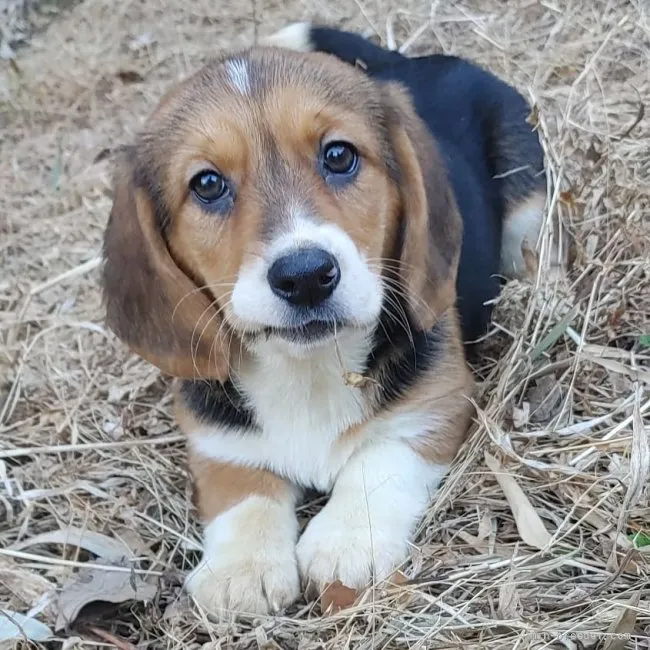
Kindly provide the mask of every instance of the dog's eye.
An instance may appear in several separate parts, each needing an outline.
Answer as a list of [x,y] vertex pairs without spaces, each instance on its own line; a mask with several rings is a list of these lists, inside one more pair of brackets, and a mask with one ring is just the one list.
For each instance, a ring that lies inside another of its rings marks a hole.
[[203,170],[191,178],[189,185],[191,191],[200,202],[206,204],[211,204],[225,197],[229,191],[228,186],[223,176],[214,170]]
[[327,173],[338,175],[351,175],[356,171],[359,159],[356,149],[350,144],[343,142],[332,142],[325,147],[323,153],[323,164]]

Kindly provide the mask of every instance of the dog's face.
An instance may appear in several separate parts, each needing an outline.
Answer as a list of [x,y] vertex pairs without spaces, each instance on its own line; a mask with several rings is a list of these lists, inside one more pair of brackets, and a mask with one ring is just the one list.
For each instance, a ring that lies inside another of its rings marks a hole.
[[135,351],[175,376],[227,378],[229,350],[236,339],[253,348],[261,341],[274,341],[286,354],[304,354],[349,330],[373,331],[384,309],[415,327],[426,328],[452,303],[460,242],[460,220],[434,143],[399,87],[374,83],[363,72],[326,55],[298,53],[268,47],[235,54],[216,61],[164,98],[137,142],[124,156],[117,182],[115,201],[106,235],[104,281],[109,324]]

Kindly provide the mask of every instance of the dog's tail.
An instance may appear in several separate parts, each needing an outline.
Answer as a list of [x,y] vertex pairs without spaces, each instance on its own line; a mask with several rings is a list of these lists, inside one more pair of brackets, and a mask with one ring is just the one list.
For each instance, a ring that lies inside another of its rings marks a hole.
[[401,61],[404,57],[398,52],[388,50],[376,45],[360,35],[332,28],[317,26],[307,22],[299,22],[287,26],[264,40],[263,44],[304,52],[315,51],[331,54],[352,65],[359,65],[371,72],[393,63]]

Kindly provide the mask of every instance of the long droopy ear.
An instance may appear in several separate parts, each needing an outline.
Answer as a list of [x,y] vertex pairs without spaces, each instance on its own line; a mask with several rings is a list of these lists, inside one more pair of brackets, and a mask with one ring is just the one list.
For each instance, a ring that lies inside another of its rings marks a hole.
[[114,201],[105,234],[104,248],[103,288],[108,326],[136,353],[166,373],[176,377],[227,380],[229,363],[227,336],[211,299],[179,268],[169,251],[155,217],[154,204],[146,189],[136,186],[132,166],[124,155],[116,176]]
[[397,171],[402,209],[400,267],[401,285],[406,290],[411,314],[415,325],[422,330],[430,329],[444,312],[454,304],[456,296],[456,282],[462,239],[462,222],[446,170],[435,142],[426,125],[417,114],[407,93],[396,82],[384,85],[386,115]]

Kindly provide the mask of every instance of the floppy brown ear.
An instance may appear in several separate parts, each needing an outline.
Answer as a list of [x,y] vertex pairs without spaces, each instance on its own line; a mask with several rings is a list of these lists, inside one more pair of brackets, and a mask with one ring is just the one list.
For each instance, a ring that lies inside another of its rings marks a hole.
[[456,295],[456,280],[462,240],[462,222],[447,173],[436,144],[425,123],[419,118],[406,91],[399,84],[389,83],[384,87],[389,133],[396,163],[402,210],[400,266],[401,285],[406,290],[410,310],[416,326],[423,330],[430,329],[444,312],[454,304]]
[[164,372],[176,377],[226,380],[228,375],[228,348],[222,322],[211,300],[179,267],[171,256],[155,217],[155,207],[147,190],[136,186],[132,166],[124,156],[118,167],[115,184],[114,202],[105,234],[104,246],[103,288],[108,326],[135,352]]

